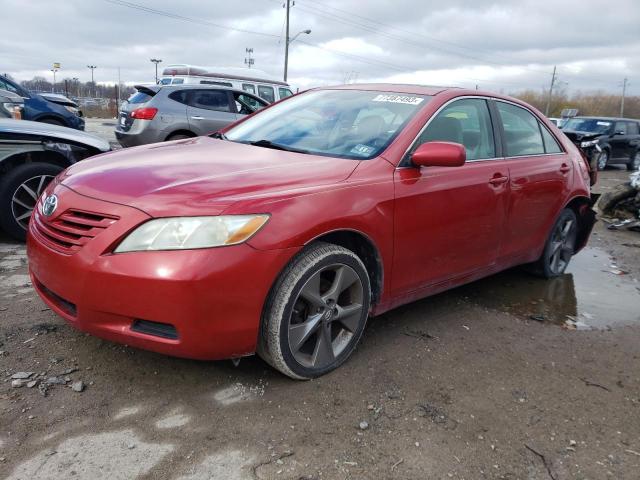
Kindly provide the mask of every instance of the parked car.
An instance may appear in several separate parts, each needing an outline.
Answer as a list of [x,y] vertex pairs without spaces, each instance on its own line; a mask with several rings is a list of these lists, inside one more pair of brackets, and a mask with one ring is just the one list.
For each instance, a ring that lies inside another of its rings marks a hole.
[[24,120],[29,120],[63,126],[79,130],[84,130],[85,126],[85,122],[77,106],[68,105],[60,99],[57,101],[51,101],[55,97],[65,97],[60,95],[48,94],[48,98],[36,93],[30,92],[15,82],[4,76],[0,75],[0,89],[6,90],[19,95],[24,98]]
[[343,363],[355,349],[370,316],[523,263],[546,278],[562,275],[571,259],[587,242],[594,220],[587,165],[577,148],[535,109],[514,98],[472,90],[381,84],[314,89],[278,102],[210,136],[123,150],[72,166],[47,187],[29,227],[28,256],[33,286],[48,306],[74,326],[99,337],[166,354],[199,359],[237,358],[257,352],[270,364],[293,379],[309,379],[326,373]]
[[210,68],[183,64],[167,65],[162,74],[162,78],[158,81],[162,85],[170,85],[193,84],[221,86],[245,91],[258,96],[270,103],[293,95],[289,85],[285,82],[273,79],[265,72],[256,69],[236,68],[224,68],[220,67]]
[[24,111],[24,99],[19,95],[9,91],[0,89],[0,118],[6,118],[21,119]]
[[197,85],[166,86],[158,85],[147,86],[136,85],[136,92],[122,106],[115,132],[116,138],[122,146],[127,147],[210,134],[269,104],[265,101],[244,91],[225,88]]
[[583,150],[593,169],[604,170],[608,164],[625,164],[628,170],[635,170],[640,169],[640,120],[623,118],[601,117],[574,117],[567,122],[563,128],[563,132],[579,147]]
[[66,167],[91,156],[109,151],[110,147],[106,141],[89,134],[64,127],[23,120],[0,118],[0,225],[5,232],[16,239],[25,241],[27,226],[33,209],[40,195],[51,180]]

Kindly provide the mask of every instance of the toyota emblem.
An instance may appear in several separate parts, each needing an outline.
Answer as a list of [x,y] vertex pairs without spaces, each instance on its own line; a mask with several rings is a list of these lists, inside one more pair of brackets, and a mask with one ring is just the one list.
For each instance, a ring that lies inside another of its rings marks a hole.
[[58,203],[57,195],[53,194],[46,197],[42,207],[42,211],[45,216],[51,216],[55,211],[57,207]]

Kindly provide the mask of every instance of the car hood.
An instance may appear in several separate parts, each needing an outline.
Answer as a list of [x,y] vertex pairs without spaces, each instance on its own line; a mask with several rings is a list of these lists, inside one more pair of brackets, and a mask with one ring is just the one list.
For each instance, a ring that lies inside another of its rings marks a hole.
[[583,131],[577,131],[565,130],[563,129],[562,131],[568,138],[574,142],[584,141],[597,138],[603,135],[602,133],[589,132]]
[[216,215],[237,201],[247,198],[336,183],[345,180],[357,167],[358,161],[275,150],[205,137],[154,144],[122,150],[79,162],[68,169],[60,179],[62,184],[85,196],[135,207],[152,216],[203,215]]
[[38,122],[24,120],[4,119],[0,119],[0,136],[4,139],[24,139],[28,137],[35,137],[34,140],[45,140],[71,142],[79,145],[91,147],[102,152],[107,152],[111,148],[108,142],[94,135],[66,127]]

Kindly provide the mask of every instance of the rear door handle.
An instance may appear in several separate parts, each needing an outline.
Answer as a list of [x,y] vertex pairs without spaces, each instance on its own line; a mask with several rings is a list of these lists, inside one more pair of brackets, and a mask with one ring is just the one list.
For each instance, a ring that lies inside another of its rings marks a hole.
[[191,116],[191,119],[198,120],[202,120],[205,118],[201,116]]
[[508,177],[500,174],[495,174],[494,177],[489,180],[489,183],[495,186],[497,186],[505,183],[508,181]]
[[568,173],[570,171],[570,167],[567,164],[563,163],[560,168],[560,172],[563,173]]

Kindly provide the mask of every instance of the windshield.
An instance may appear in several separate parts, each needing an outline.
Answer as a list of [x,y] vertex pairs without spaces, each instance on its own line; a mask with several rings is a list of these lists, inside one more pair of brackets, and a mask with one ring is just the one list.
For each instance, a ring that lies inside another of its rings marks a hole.
[[570,120],[563,126],[563,130],[572,131],[588,132],[599,133],[607,133],[610,129],[613,123],[609,121],[600,120],[596,119],[581,119],[575,118]]
[[361,160],[373,158],[378,155],[386,148],[418,110],[426,104],[431,97],[425,95],[399,94],[391,92],[344,90],[320,90],[305,93],[291,98],[259,113],[226,132],[226,139],[243,143],[256,143],[262,146],[269,145],[313,154]]

